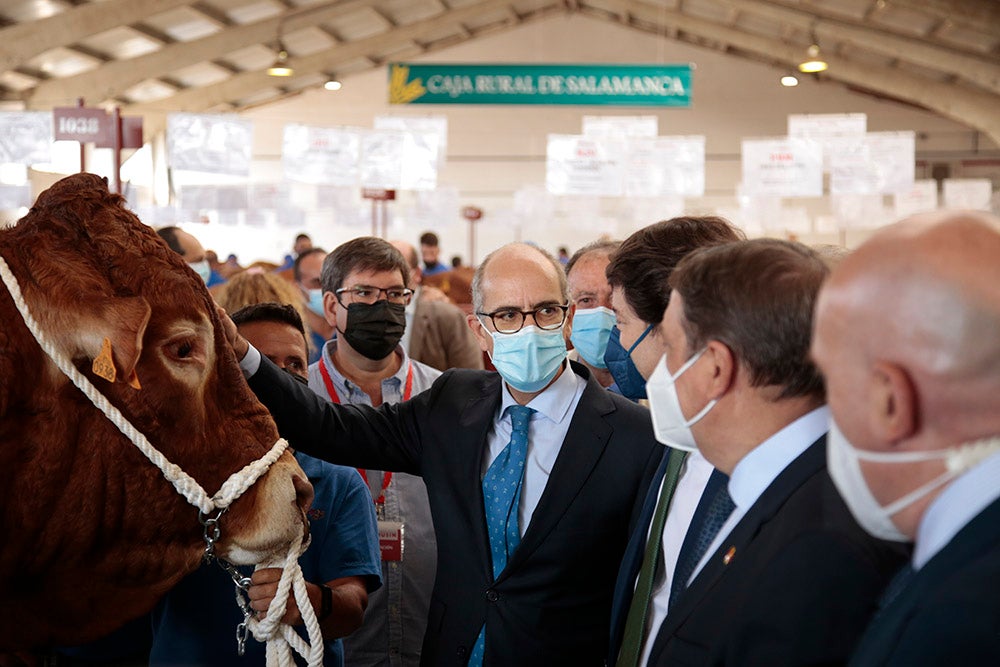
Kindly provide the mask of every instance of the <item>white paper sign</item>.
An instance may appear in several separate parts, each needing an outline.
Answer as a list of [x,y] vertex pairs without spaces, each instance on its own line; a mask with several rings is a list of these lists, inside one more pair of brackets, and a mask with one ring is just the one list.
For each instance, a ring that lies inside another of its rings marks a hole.
[[51,152],[53,141],[52,112],[0,112],[0,163],[33,164],[51,162],[52,157]]
[[362,187],[373,188],[417,190],[433,190],[437,184],[437,168],[439,157],[438,134],[418,133],[387,130],[366,131],[362,136],[360,176]]
[[249,174],[252,150],[253,123],[234,114],[220,115],[209,115],[177,113],[168,115],[167,138],[168,164],[171,168],[230,175],[245,176]]
[[404,136],[403,151],[403,167],[400,187],[405,190],[415,190],[419,191],[434,190],[437,186],[438,166],[442,161],[440,135],[436,133],[416,132],[406,132]]
[[982,210],[989,211],[992,194],[992,182],[988,179],[944,179],[943,184],[944,208],[955,209]]
[[375,116],[373,125],[376,130],[393,130],[425,135],[430,134],[436,135],[437,141],[438,165],[443,166],[447,152],[448,121],[446,116],[426,116],[412,117],[388,116]]
[[618,139],[585,137],[576,135],[559,135],[549,134],[548,138],[546,170],[546,188],[548,192],[559,195],[578,194],[597,196],[620,196],[623,192],[624,163],[626,150],[624,142]]
[[862,137],[845,137],[828,141],[831,179],[830,184],[831,194],[888,194],[907,191],[912,188],[915,174],[915,134],[911,132],[867,133]]
[[582,124],[582,135],[590,137],[612,137],[621,138],[644,137],[649,138],[656,137],[658,133],[658,118],[654,116],[584,116]]
[[816,197],[823,195],[822,160],[822,150],[819,143],[809,139],[774,138],[770,139],[746,139],[742,141],[742,165],[744,192],[749,196]]
[[249,185],[249,210],[263,210],[267,209],[280,210],[291,206],[289,189],[287,185],[282,183],[257,183]]
[[792,114],[788,116],[787,125],[788,136],[798,138],[824,139],[838,137],[864,135],[867,131],[867,116],[863,113],[851,113],[847,114]]
[[339,127],[326,128],[292,124],[284,126],[282,157],[285,178],[297,182],[343,186],[358,186],[360,182],[359,171],[362,130],[357,128]]
[[248,208],[248,194],[246,186],[210,185],[185,185],[180,188],[180,204],[184,209],[193,210],[244,210]]
[[897,218],[901,218],[918,213],[937,210],[938,204],[938,189],[937,182],[932,179],[915,181],[912,188],[908,191],[896,193],[894,197],[894,213]]
[[851,114],[792,114],[788,116],[787,125],[789,137],[812,139],[820,143],[824,151],[824,170],[828,171],[830,167],[829,156],[829,142],[839,138],[865,135],[867,128],[867,116],[863,113]]
[[704,195],[705,159],[705,136],[666,136],[649,139],[633,139],[628,142],[628,157],[626,165],[624,191],[626,196],[647,197],[678,196],[685,197],[700,197]]

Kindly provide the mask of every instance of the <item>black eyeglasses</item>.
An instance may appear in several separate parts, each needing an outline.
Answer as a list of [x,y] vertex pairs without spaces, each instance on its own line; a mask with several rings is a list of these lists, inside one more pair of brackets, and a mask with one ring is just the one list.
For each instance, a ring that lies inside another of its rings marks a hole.
[[394,304],[408,305],[414,292],[406,288],[379,288],[371,286],[360,285],[349,288],[341,288],[334,292],[341,304],[346,305],[344,300],[346,295],[349,303],[373,304],[382,299],[383,293],[385,299]]
[[490,313],[476,312],[477,316],[484,317],[489,317],[497,333],[510,334],[516,333],[522,329],[529,315],[531,316],[536,326],[543,330],[552,330],[559,329],[565,321],[569,305],[551,304],[540,306],[534,310],[524,311],[507,308],[494,311]]

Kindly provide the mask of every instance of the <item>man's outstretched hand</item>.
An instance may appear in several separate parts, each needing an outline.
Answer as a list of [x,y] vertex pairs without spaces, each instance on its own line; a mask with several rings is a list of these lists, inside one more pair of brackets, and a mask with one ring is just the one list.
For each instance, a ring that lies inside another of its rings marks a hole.
[[249,349],[249,342],[239,334],[236,326],[223,308],[216,303],[216,309],[222,324],[226,338],[234,351],[237,360],[240,361],[245,357]]

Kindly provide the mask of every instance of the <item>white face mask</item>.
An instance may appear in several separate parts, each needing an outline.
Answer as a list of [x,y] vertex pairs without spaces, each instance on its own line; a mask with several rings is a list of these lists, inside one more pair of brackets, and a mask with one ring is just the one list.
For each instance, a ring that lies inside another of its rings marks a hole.
[[[827,441],[827,460],[828,470],[835,485],[850,510],[863,529],[876,538],[899,542],[913,541],[901,532],[891,520],[893,516],[934,490],[954,479],[1000,449],[1000,438],[988,439],[939,450],[908,452],[874,452],[856,448],[845,437],[832,418]],[[946,468],[944,473],[887,505],[881,506],[871,492],[860,466],[861,459],[884,464],[895,464],[945,459]]]
[[675,374],[671,375],[667,367],[665,355],[661,358],[646,384],[646,391],[650,406],[655,437],[658,442],[688,452],[696,451],[697,446],[690,428],[707,414],[717,402],[714,398],[690,420],[686,420],[681,409],[676,387],[676,380],[703,355],[707,348],[703,348],[684,363]]

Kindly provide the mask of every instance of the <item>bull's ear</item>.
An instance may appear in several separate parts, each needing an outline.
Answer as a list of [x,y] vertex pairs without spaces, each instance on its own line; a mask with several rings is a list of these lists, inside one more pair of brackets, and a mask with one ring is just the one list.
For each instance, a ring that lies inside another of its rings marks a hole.
[[113,333],[110,337],[113,344],[113,358],[123,381],[128,381],[132,377],[142,351],[143,336],[151,315],[151,307],[145,298],[141,297],[119,298],[105,309],[104,318],[113,327]]
[[142,341],[152,310],[144,297],[118,297],[111,300],[100,308],[96,314],[83,318],[74,341],[76,349],[73,356],[83,355],[95,360],[107,355],[109,347],[114,366],[113,371],[98,374],[107,379],[114,377],[120,381],[128,382],[132,379],[135,368],[142,351]]

